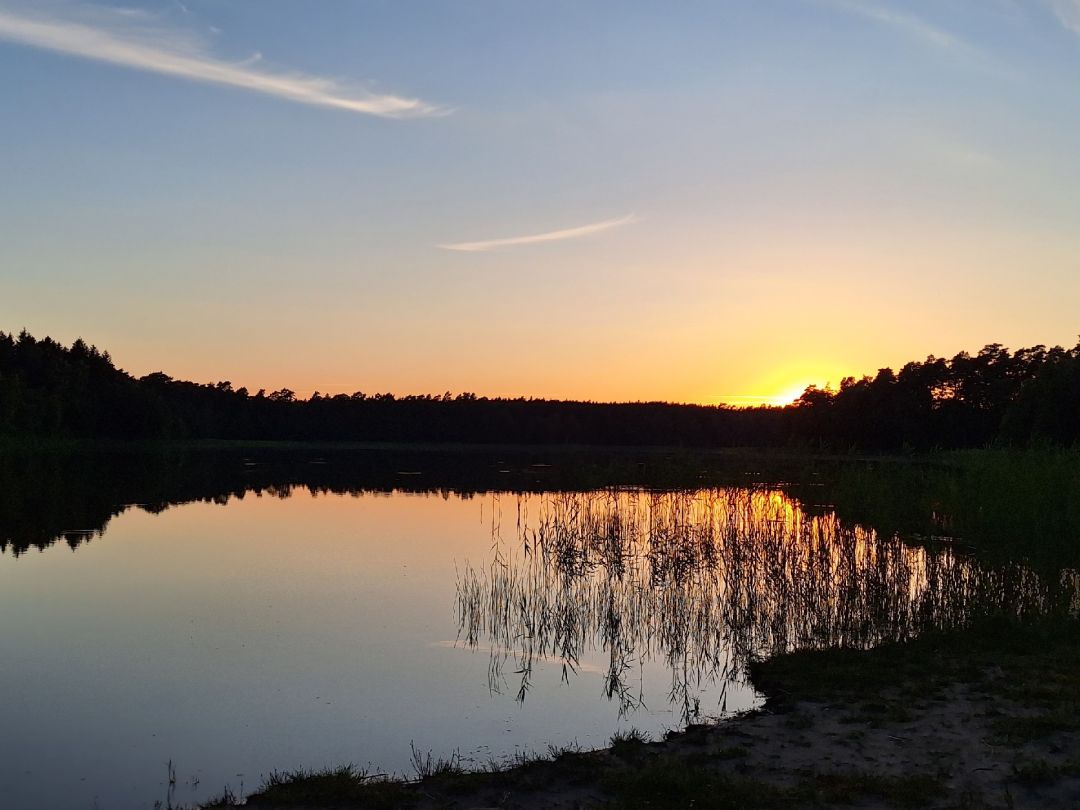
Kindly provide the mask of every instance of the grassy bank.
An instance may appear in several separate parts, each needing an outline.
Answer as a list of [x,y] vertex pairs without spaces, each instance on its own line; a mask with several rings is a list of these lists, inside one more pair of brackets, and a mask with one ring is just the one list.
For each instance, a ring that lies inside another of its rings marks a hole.
[[[764,710],[709,726],[695,726],[656,742],[633,734],[613,739],[610,749],[599,751],[560,750],[482,772],[465,772],[458,762],[417,755],[415,781],[393,781],[352,768],[274,775],[248,799],[247,806],[263,808],[613,807],[624,808],[934,807],[957,808],[1072,807],[1080,798],[1080,623],[1058,619],[1024,627],[996,622],[961,633],[935,634],[869,651],[837,650],[795,653],[752,664],[750,678],[768,697]],[[229,797],[206,808],[231,807]]]

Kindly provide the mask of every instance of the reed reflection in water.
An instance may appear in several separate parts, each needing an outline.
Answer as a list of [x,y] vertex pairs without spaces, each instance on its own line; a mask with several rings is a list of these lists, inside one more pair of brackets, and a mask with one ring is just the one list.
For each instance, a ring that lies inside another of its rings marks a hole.
[[989,568],[939,542],[933,549],[840,521],[833,513],[811,514],[790,496],[773,489],[722,488],[676,492],[612,489],[583,493],[518,494],[510,506],[493,497],[492,515],[516,514],[516,532],[507,540],[499,517],[492,518],[492,559],[484,566],[466,564],[458,573],[457,596],[460,645],[490,651],[489,688],[502,692],[513,680],[519,702],[526,700],[534,665],[543,659],[561,662],[563,679],[574,677],[586,653],[601,652],[607,664],[603,690],[626,714],[647,699],[634,685],[634,671],[649,660],[662,660],[672,675],[668,700],[687,723],[703,713],[697,696],[706,688],[721,686],[720,713],[725,712],[724,688],[742,679],[749,659],[797,649],[842,646],[865,648],[886,641],[905,639],[926,629],[958,627],[993,612],[1024,617],[1070,606],[1076,590],[1075,573],[1048,582],[1018,562]]

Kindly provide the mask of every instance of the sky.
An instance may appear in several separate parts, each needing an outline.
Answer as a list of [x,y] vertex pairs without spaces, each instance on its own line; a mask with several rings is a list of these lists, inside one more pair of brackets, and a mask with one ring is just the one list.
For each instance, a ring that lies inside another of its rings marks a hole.
[[136,0],[94,4],[56,0],[0,0],[0,329],[95,343],[136,376],[159,370],[180,378],[299,392],[440,393],[745,404],[791,400],[805,387],[999,342],[1011,347],[1076,343],[1080,317],[1080,0],[688,0],[684,2],[471,0],[320,2],[300,0]]

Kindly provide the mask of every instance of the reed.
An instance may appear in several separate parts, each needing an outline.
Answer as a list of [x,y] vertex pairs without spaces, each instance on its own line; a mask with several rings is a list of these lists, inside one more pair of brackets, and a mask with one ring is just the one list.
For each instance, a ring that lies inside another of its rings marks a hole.
[[673,492],[615,488],[583,493],[522,494],[514,497],[515,530],[504,538],[501,522],[492,522],[491,556],[487,564],[467,564],[457,572],[457,608],[460,642],[467,647],[490,649],[489,686],[493,691],[514,690],[519,701],[526,700],[537,663],[554,662],[567,680],[579,671],[585,656],[601,653],[605,662],[604,693],[626,714],[641,705],[644,696],[634,674],[644,661],[661,660],[672,675],[667,699],[688,723],[702,715],[696,696],[706,687],[743,681],[749,662],[796,650],[848,647],[859,649],[910,639],[925,631],[956,629],[993,614],[1022,619],[1077,610],[1078,579],[1075,570],[1044,577],[1021,563],[985,564],[945,542],[917,546],[838,517],[832,510],[814,514],[780,489],[735,487]]

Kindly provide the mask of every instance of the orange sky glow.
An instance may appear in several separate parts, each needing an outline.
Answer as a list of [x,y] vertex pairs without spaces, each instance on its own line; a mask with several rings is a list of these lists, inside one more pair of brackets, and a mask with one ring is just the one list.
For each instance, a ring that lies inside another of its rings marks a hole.
[[[0,13],[0,69],[20,78],[0,92],[13,115],[0,134],[7,172],[0,187],[0,329],[97,344],[129,372],[298,393],[439,394],[748,405],[790,403],[806,388],[998,342],[1010,347],[1076,344],[1080,254],[1076,82],[1080,69],[1080,37],[1063,4],[1011,4],[1008,15],[986,3],[881,2],[881,14],[853,2],[694,4],[675,15],[659,5],[570,3],[564,10],[573,24],[532,4],[515,4],[487,16],[469,4],[438,4],[421,16],[395,4],[342,4],[314,10],[301,3],[230,5],[227,24],[215,3],[159,17],[107,4],[11,2]],[[266,52],[266,62],[237,55]]]

